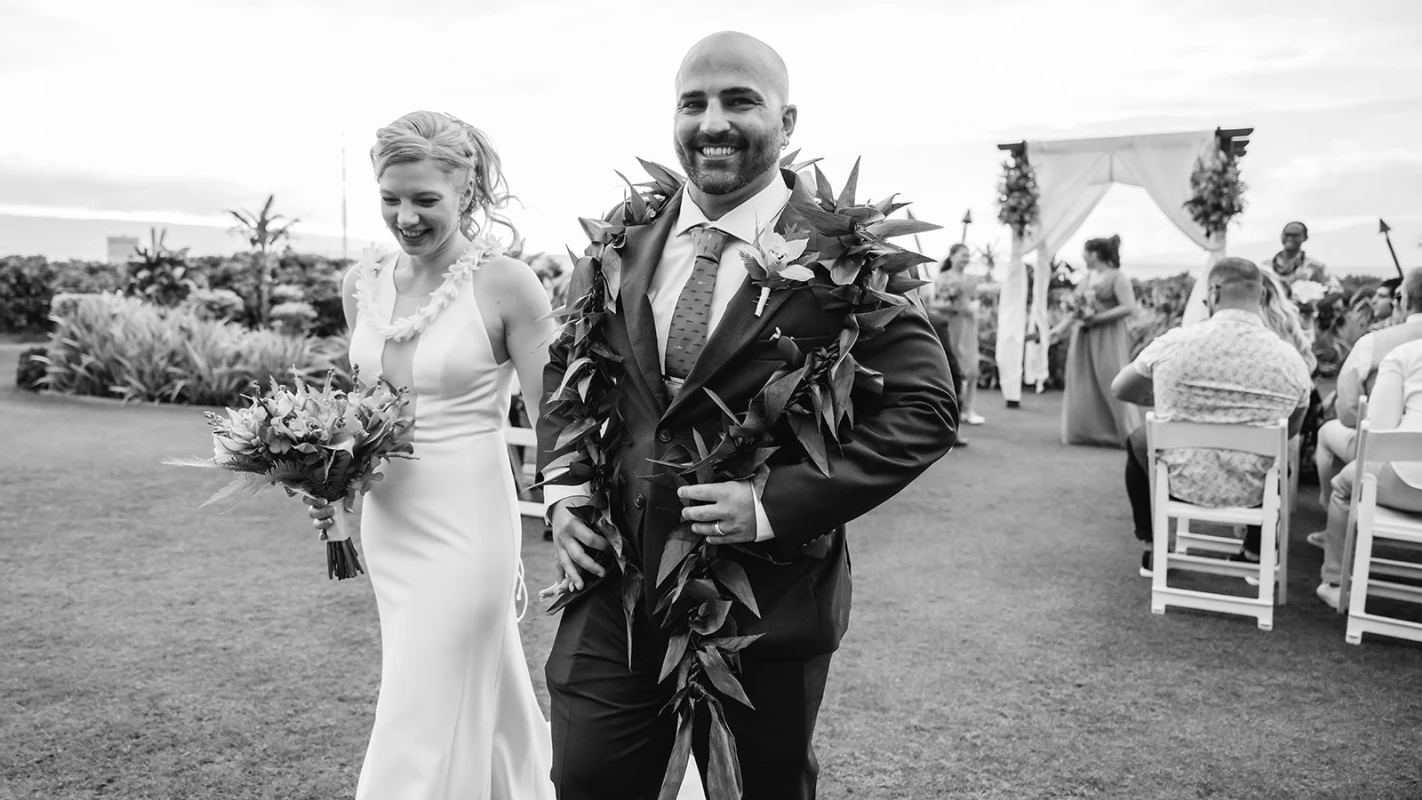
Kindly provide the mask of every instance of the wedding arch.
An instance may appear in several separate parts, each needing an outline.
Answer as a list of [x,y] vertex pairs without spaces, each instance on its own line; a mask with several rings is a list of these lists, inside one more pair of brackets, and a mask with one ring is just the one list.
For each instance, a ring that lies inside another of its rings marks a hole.
[[[1143,187],[1170,221],[1208,254],[1204,263],[1192,272],[1196,279],[1183,324],[1189,324],[1205,317],[1203,274],[1225,254],[1227,222],[1243,210],[1243,183],[1239,180],[1237,161],[1245,152],[1252,127],[1209,131],[1052,141],[1026,141],[997,145],[1009,154],[999,188],[999,219],[1013,229],[1010,255],[998,305],[996,357],[1003,396],[1011,406],[1019,403],[1023,383],[1041,384],[1047,379],[1048,287],[1055,253],[1078,229],[1114,183]],[[1024,256],[1037,251],[1032,283],[1037,288],[1028,307],[1028,277]],[[1039,342],[1025,342],[1029,332],[1038,332]]]

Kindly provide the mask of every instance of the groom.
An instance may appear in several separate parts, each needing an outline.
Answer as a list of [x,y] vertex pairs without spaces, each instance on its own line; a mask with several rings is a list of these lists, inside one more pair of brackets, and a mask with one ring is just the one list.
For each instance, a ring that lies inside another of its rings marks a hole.
[[[784,62],[766,44],[740,33],[711,35],[689,50],[676,76],[674,145],[689,182],[651,223],[627,230],[617,311],[606,319],[606,341],[627,367],[615,403],[627,430],[612,513],[644,575],[655,577],[667,537],[683,517],[715,544],[745,544],[768,558],[741,557],[763,618],[744,620],[742,634],[766,633],[742,653],[741,682],[755,710],[730,700],[722,703],[738,749],[746,800],[814,798],[818,768],[811,742],[830,662],[848,623],[851,578],[844,525],[895,495],[949,449],[955,439],[958,412],[942,347],[923,313],[914,307],[853,349],[860,363],[883,374],[884,394],[857,404],[852,438],[829,448],[830,477],[823,476],[791,436],[770,461],[769,477],[759,495],[749,481],[682,487],[651,478],[676,445],[694,450],[693,427],[714,439],[723,417],[706,390],[711,389],[733,409],[743,409],[782,363],[774,339],[778,335],[794,337],[805,350],[829,343],[844,323],[808,291],[779,291],[760,317],[740,254],[788,203],[793,175],[779,170],[779,157],[797,123]],[[675,718],[662,712],[672,690],[657,680],[668,640],[651,614],[657,592],[650,579],[635,612],[630,657],[618,581],[602,581],[565,609],[546,668],[554,746],[552,777],[562,800],[655,800],[675,738]],[[568,511],[587,500],[577,487],[550,486],[545,489],[558,560],[577,586],[603,570],[593,557],[609,544]],[[553,443],[568,421],[551,413],[539,421],[540,471],[559,454]],[[557,391],[567,364],[567,345],[561,339],[551,350],[544,391]],[[698,763],[706,764],[705,728],[694,739]],[[574,273],[571,285],[587,287],[590,277]]]

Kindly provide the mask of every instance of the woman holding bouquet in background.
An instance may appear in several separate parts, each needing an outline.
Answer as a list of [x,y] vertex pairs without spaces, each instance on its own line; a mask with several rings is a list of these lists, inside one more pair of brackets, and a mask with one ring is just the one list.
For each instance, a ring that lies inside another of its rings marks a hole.
[[[384,220],[401,249],[379,260],[371,252],[346,275],[343,287],[344,312],[351,331],[350,358],[363,381],[382,376],[397,387],[409,387],[415,459],[390,463],[363,503],[361,529],[366,561],[380,614],[382,677],[375,722],[356,793],[358,799],[552,798],[550,736],[532,687],[517,627],[516,595],[521,587],[521,525],[504,436],[514,372],[524,387],[540,387],[553,327],[547,295],[531,267],[502,255],[503,247],[488,229],[497,224],[518,235],[499,212],[509,199],[498,156],[482,132],[448,115],[416,111],[379,130],[371,154]],[[311,509],[318,529],[330,525],[328,505]],[[539,396],[525,396],[531,418],[538,418]]]
[[1090,273],[1074,294],[1072,313],[1052,331],[1052,341],[1069,331],[1071,336],[1065,370],[1065,395],[1062,418],[1063,443],[1117,447],[1123,447],[1130,432],[1142,423],[1136,406],[1117,400],[1111,392],[1111,383],[1123,367],[1130,362],[1129,320],[1137,307],[1131,280],[1121,272],[1119,254],[1120,237],[1090,239],[1084,245],[1084,259]]
[[934,283],[934,311],[946,317],[949,336],[954,357],[961,369],[962,391],[959,398],[962,422],[972,425],[982,425],[986,419],[976,412],[975,404],[979,371],[978,281],[964,273],[971,256],[966,244],[959,243],[952,246]]

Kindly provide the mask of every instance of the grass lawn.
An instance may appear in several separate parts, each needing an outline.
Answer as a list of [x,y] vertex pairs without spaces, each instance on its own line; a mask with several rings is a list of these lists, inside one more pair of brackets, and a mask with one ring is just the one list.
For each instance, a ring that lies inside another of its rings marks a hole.
[[[1302,538],[1322,523],[1314,491],[1308,488],[1294,527],[1290,601],[1267,634],[1249,620],[1184,611],[1151,616],[1121,488],[1121,453],[1061,446],[1055,437],[1059,395],[1027,396],[1022,411],[991,413],[988,426],[970,430],[971,448],[955,452],[889,505],[852,526],[856,602],[849,636],[835,659],[817,734],[822,798],[1422,798],[1422,646],[1370,637],[1359,647],[1344,643],[1342,620],[1312,597],[1321,555]],[[160,466],[162,457],[207,452],[208,432],[198,409],[112,404],[20,393],[12,386],[17,345],[0,343],[0,642],[0,798],[345,798],[353,794],[378,688],[378,631],[369,581],[327,582],[322,551],[299,504],[272,490],[222,516],[196,506],[224,481],[217,473]],[[542,670],[556,620],[533,613],[521,625],[528,662],[546,709]],[[551,581],[552,558],[536,524],[526,524],[523,544],[533,591]]]

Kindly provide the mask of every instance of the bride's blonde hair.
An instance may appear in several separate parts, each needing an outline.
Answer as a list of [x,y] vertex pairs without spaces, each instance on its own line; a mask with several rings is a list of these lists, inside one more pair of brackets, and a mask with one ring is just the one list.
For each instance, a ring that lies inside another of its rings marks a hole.
[[449,114],[429,111],[415,111],[405,115],[377,131],[376,141],[369,152],[377,181],[390,165],[432,160],[444,174],[455,176],[455,184],[461,189],[472,188],[471,197],[460,210],[460,230],[467,237],[474,238],[482,229],[475,216],[481,216],[487,225],[498,225],[507,228],[512,237],[510,249],[517,250],[521,241],[516,226],[501,212],[513,198],[501,169],[501,161],[488,136],[477,128]]

